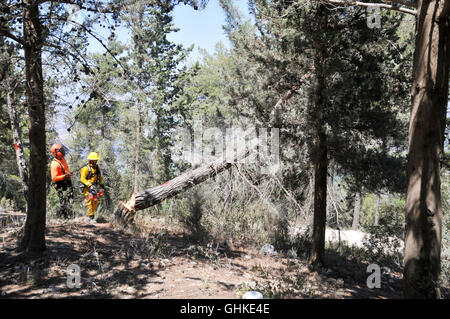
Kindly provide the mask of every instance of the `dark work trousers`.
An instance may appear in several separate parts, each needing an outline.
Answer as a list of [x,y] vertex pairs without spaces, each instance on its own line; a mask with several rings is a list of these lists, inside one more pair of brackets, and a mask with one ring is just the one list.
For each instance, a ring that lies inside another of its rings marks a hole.
[[70,179],[66,179],[66,180],[55,182],[55,188],[57,192],[59,199],[60,205],[57,210],[57,217],[69,218],[74,217],[72,208],[74,192],[73,191],[73,187],[72,183]]

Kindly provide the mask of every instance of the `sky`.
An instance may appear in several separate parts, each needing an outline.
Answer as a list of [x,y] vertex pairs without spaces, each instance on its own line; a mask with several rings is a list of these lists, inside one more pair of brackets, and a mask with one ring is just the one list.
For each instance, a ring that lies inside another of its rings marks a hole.
[[[216,43],[221,42],[227,47],[230,47],[230,43],[222,27],[225,23],[225,14],[219,3],[219,0],[210,0],[204,10],[194,10],[191,6],[185,5],[180,5],[176,6],[173,16],[175,26],[181,30],[169,35],[168,39],[176,43],[180,43],[187,47],[193,44],[195,45],[194,50],[190,57],[196,59],[198,56],[198,47],[207,50],[210,54],[214,53]],[[244,16],[248,18],[248,7],[247,0],[234,0],[234,4],[236,4]]]
[[[168,39],[174,43],[181,44],[186,48],[194,44],[194,48],[189,57],[188,61],[195,61],[200,59],[201,55],[198,50],[200,48],[207,50],[212,55],[215,50],[215,46],[218,42],[222,42],[226,47],[230,47],[230,43],[222,27],[226,23],[225,14],[219,3],[219,0],[209,0],[206,8],[199,10],[194,10],[191,6],[181,4],[176,6],[173,13],[173,23],[179,30],[168,35]],[[105,50],[98,41],[91,37],[89,43],[88,52],[104,52]],[[57,126],[56,129],[62,142],[71,135],[66,130],[65,125],[61,125],[61,127]],[[247,0],[234,0],[234,3],[238,5],[244,16],[248,16],[247,11]],[[125,29],[121,28],[117,33],[119,40],[125,43],[129,41],[129,34]],[[99,28],[97,31],[105,43],[109,33],[104,31]],[[74,20],[81,22],[84,18],[79,15],[74,15]]]
[[[207,50],[210,54],[214,53],[216,43],[221,42],[227,47],[230,47],[230,43],[222,27],[225,23],[225,14],[219,3],[219,0],[209,0],[206,8],[199,10],[194,10],[191,6],[182,4],[176,6],[172,14],[175,27],[179,28],[179,32],[174,32],[168,35],[168,39],[174,43],[181,44],[186,48],[194,44],[194,49],[189,58],[196,60],[199,56],[198,47]],[[93,38],[90,41],[88,51],[93,52],[97,51],[104,52],[104,48]],[[234,0],[234,3],[237,4],[244,16],[248,17],[247,0]],[[129,42],[129,33],[123,28],[117,32],[119,40],[125,42]],[[96,30],[102,35],[105,41],[108,33],[101,30]]]
[[[175,8],[173,16],[175,26],[181,30],[168,36],[168,39],[174,42],[183,44],[183,46],[188,47],[193,44],[195,45],[192,55],[193,58],[197,56],[198,52],[198,48],[202,48],[206,50],[210,53],[213,53],[216,43],[220,41],[228,47],[229,47],[229,42],[222,27],[225,22],[225,15],[218,1],[219,0],[210,0],[205,9],[201,10],[194,10],[191,6],[185,5],[180,5]],[[241,6],[245,6],[246,0],[239,0]]]

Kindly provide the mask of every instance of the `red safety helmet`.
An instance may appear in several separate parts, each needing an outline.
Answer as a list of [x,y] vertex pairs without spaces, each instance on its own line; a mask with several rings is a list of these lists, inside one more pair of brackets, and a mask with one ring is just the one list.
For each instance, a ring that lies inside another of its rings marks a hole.
[[61,157],[65,155],[65,151],[63,146],[59,144],[53,144],[51,147],[51,153],[56,157]]

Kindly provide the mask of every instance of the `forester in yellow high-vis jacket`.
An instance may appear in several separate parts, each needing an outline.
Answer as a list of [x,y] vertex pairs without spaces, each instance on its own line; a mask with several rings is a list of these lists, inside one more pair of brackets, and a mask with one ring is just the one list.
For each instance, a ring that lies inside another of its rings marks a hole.
[[87,158],[88,162],[81,170],[80,175],[80,182],[84,185],[83,189],[83,193],[85,197],[86,207],[87,205],[88,222],[93,223],[98,204],[98,200],[100,196],[104,194],[103,180],[100,168],[97,163],[99,157],[97,153],[91,152]]

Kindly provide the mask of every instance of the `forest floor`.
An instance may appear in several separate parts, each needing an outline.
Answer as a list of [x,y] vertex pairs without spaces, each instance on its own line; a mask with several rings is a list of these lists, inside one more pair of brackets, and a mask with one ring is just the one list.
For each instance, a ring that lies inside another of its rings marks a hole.
[[[290,258],[280,253],[262,254],[258,248],[236,246],[226,247],[193,244],[192,240],[183,230],[168,226],[156,218],[140,233],[124,229],[107,222],[91,224],[85,222],[84,218],[77,218],[69,221],[52,220],[47,222],[46,239],[47,250],[40,254],[32,255],[16,252],[17,228],[0,228],[0,298],[164,298],[179,299],[220,298],[226,299],[241,298],[243,293],[250,290],[260,291],[267,298],[402,298],[402,282],[400,273],[383,271],[381,288],[369,289],[366,284],[368,263],[361,263],[333,255],[333,265],[319,270],[310,269],[306,262],[298,258]],[[68,267],[72,264],[77,264],[81,269],[80,287],[68,288]]]

